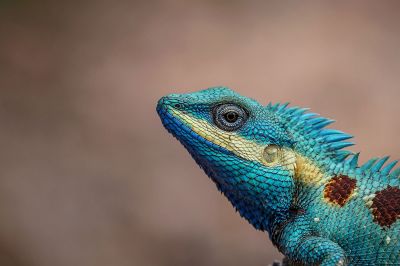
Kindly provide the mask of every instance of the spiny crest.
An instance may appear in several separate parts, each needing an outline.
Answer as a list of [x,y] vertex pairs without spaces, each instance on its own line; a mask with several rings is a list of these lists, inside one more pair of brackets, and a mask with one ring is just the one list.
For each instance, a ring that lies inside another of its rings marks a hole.
[[[359,166],[358,163],[360,153],[357,153],[342,162],[343,168],[353,169],[357,169],[361,173],[367,173],[370,175],[384,176],[391,177],[395,178],[400,177],[400,168],[394,169],[399,160],[396,160],[389,162],[388,161],[390,157],[386,156],[381,158],[373,158],[369,160],[363,164]],[[385,165],[386,161],[388,163]]]
[[369,160],[365,163],[359,167],[362,172],[379,173],[382,175],[386,176],[395,177],[400,177],[400,168],[398,168],[394,169],[394,168],[398,162],[398,160],[395,160],[386,164],[387,165],[383,167],[384,164],[388,161],[390,157],[388,156],[384,156],[386,157],[378,158],[373,158]]
[[265,107],[269,110],[276,113],[281,119],[283,119],[288,131],[292,134],[299,148],[304,150],[306,152],[311,149],[314,152],[315,158],[320,160],[329,157],[329,158],[338,162],[343,162],[348,156],[354,154],[350,151],[342,149],[354,145],[354,143],[345,141],[354,137],[341,131],[332,129],[324,128],[334,122],[334,120],[322,117],[315,113],[307,112],[309,108],[292,107],[288,107],[288,103],[281,104],[277,103],[273,105],[270,103]]
[[345,141],[354,137],[339,130],[324,128],[334,122],[334,120],[322,117],[315,113],[307,112],[309,108],[292,107],[288,107],[289,103],[282,104],[278,103],[273,105],[270,103],[265,107],[285,120],[288,129],[296,139],[296,141],[305,143],[298,143],[299,147],[304,146],[305,149],[310,149],[321,154],[322,157],[327,156],[346,167],[354,169],[358,167],[363,172],[378,173],[392,177],[400,177],[400,168],[394,169],[398,161],[393,161],[389,163],[384,167],[382,166],[388,161],[389,156],[381,158],[373,158],[362,165],[358,166],[359,153],[355,153],[342,149],[354,145],[354,143]]

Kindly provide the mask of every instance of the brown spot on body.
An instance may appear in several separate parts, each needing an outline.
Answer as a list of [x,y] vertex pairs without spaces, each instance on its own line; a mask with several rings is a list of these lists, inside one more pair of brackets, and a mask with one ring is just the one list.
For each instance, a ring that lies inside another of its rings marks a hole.
[[324,198],[328,200],[330,202],[338,205],[342,207],[346,204],[346,203],[350,198],[356,187],[356,180],[344,175],[340,175],[333,177],[326,185],[324,191]]
[[388,186],[387,188],[376,193],[376,196],[372,200],[372,206],[371,204],[372,213],[374,217],[374,221],[383,227],[390,227],[396,220],[400,218],[400,188]]

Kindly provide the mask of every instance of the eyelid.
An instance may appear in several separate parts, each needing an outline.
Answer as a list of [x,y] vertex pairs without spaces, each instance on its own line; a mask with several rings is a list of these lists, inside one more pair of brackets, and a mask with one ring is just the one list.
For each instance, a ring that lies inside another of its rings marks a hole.
[[251,117],[249,116],[251,115],[247,107],[239,103],[232,101],[223,101],[214,105],[211,109],[212,112],[214,112],[217,107],[224,105],[233,105],[241,109],[246,113],[247,117]]

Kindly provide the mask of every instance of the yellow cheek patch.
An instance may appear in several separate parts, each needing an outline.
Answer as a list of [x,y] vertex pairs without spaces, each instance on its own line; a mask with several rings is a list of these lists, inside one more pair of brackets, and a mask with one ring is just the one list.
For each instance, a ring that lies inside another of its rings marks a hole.
[[177,110],[172,110],[173,114],[182,121],[183,121],[197,134],[209,141],[232,152],[236,155],[247,160],[258,162],[270,167],[277,166],[281,166],[289,171],[294,173],[296,166],[296,155],[292,150],[284,148],[280,149],[277,160],[275,162],[269,163],[264,159],[264,151],[267,145],[262,145],[250,140],[244,138],[234,132],[226,132],[211,124],[206,121],[189,115]]
[[262,161],[262,155],[263,147],[255,142],[248,140],[240,136],[234,132],[227,132],[221,130],[215,126],[211,125],[206,121],[189,115],[184,113],[177,110],[172,110],[173,114],[188,125],[197,134],[209,141],[232,152],[241,157],[248,160],[255,161]]

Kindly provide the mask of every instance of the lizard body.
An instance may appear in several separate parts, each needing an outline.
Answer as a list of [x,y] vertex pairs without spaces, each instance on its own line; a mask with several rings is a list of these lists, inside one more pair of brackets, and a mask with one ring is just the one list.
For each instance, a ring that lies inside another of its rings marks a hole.
[[343,149],[354,144],[347,141],[351,136],[340,131],[326,128],[333,121],[308,112],[306,108],[290,107],[286,104],[279,104],[263,106],[254,100],[244,97],[225,87],[217,87],[188,94],[172,94],[159,99],[157,110],[165,128],[177,138],[189,152],[196,162],[215,183],[217,187],[228,199],[237,211],[257,229],[267,232],[274,245],[285,255],[289,265],[316,265],[329,266],[362,265],[400,265],[400,168],[394,169],[397,161],[388,162],[388,157],[372,159],[362,165],[358,165],[358,155]]

